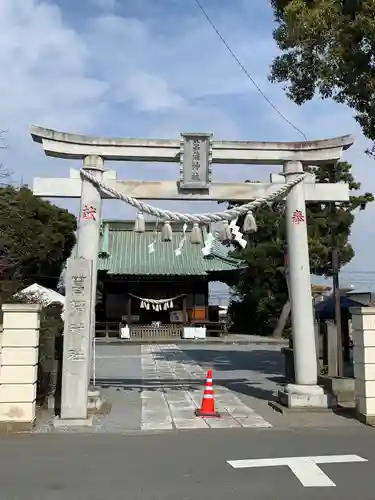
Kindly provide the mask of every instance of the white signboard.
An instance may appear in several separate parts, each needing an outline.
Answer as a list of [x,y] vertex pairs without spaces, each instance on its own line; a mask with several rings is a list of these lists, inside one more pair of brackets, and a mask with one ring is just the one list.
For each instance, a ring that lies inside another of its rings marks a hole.
[[337,485],[319,468],[317,464],[340,463],[363,462],[367,462],[367,460],[357,455],[333,455],[329,456],[301,457],[293,457],[262,459],[236,460],[226,462],[234,468],[254,468],[265,467],[288,466],[304,487],[333,487]]

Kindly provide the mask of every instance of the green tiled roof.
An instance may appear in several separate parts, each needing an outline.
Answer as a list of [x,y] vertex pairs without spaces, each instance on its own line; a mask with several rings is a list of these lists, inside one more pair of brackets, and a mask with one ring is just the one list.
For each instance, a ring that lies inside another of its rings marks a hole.
[[[104,221],[103,226],[101,253],[98,265],[98,269],[112,275],[167,275],[171,276],[184,275],[204,276],[211,273],[231,271],[242,268],[242,262],[227,255],[229,250],[219,242],[215,241],[210,255],[205,257],[202,252],[203,245],[190,243],[188,234],[180,256],[175,256],[175,250],[179,245],[182,238],[181,224],[171,224],[173,231],[172,242],[162,242],[160,232],[155,233],[155,222],[146,222],[146,232],[138,234],[133,231],[134,222]],[[155,252],[149,254],[148,247],[153,241],[155,246]]]

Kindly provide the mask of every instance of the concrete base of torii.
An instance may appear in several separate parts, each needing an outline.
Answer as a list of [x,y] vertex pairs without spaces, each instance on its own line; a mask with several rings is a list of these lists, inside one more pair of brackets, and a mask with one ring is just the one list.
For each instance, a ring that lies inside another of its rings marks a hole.
[[283,408],[291,410],[313,410],[317,411],[322,410],[326,410],[335,407],[337,403],[336,399],[333,395],[325,393],[324,389],[317,385],[305,385],[287,384],[284,389],[278,392],[278,404],[276,409],[283,412]]

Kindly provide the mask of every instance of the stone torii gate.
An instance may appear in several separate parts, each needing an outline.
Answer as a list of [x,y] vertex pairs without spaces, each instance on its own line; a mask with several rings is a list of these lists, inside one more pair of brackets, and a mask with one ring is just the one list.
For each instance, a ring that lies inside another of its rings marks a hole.
[[[242,203],[272,196],[280,187],[280,183],[291,186],[286,196],[286,222],[288,246],[292,325],[295,365],[295,384],[288,384],[280,395],[280,401],[290,407],[327,407],[329,400],[317,383],[317,368],[311,288],[305,202],[312,202],[349,201],[349,188],[347,184],[316,184],[313,176],[306,174],[302,182],[298,182],[307,166],[333,164],[340,160],[343,151],[349,148],[355,140],[349,135],[332,139],[304,142],[212,141],[212,134],[181,134],[181,140],[101,138],[64,133],[32,125],[31,134],[34,141],[42,144],[46,155],[83,161],[82,171],[70,170],[70,178],[35,178],[33,189],[35,195],[50,198],[80,198],[80,212],[78,228],[77,255],[92,262],[92,305],[95,297],[100,233],[102,199],[131,197],[140,200],[208,200],[217,201],[234,200]],[[104,161],[171,162],[180,164],[179,181],[157,181],[117,180],[115,170],[105,170]],[[228,183],[212,182],[212,168],[214,164],[282,165],[282,175],[271,175],[271,183]],[[90,355],[82,363],[87,372]],[[89,207],[95,216],[87,217]],[[89,334],[94,336],[94,323]]]

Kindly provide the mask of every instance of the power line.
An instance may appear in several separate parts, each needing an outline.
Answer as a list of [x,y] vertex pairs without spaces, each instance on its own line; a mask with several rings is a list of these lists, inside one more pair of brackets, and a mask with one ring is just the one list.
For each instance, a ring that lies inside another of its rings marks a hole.
[[341,273],[339,274],[344,274],[349,275],[347,274],[354,275],[374,275],[375,273],[375,271],[349,271],[343,270],[339,272]]
[[282,119],[304,137],[305,141],[307,141],[307,138],[303,131],[294,124],[279,110],[262,90],[241,61],[232,49],[208,14],[199,0],[194,0],[200,10],[219,38],[233,58],[237,63],[247,77],[262,96],[266,101]]
[[347,279],[343,282],[348,285],[375,285],[375,281],[373,280],[349,280]]

